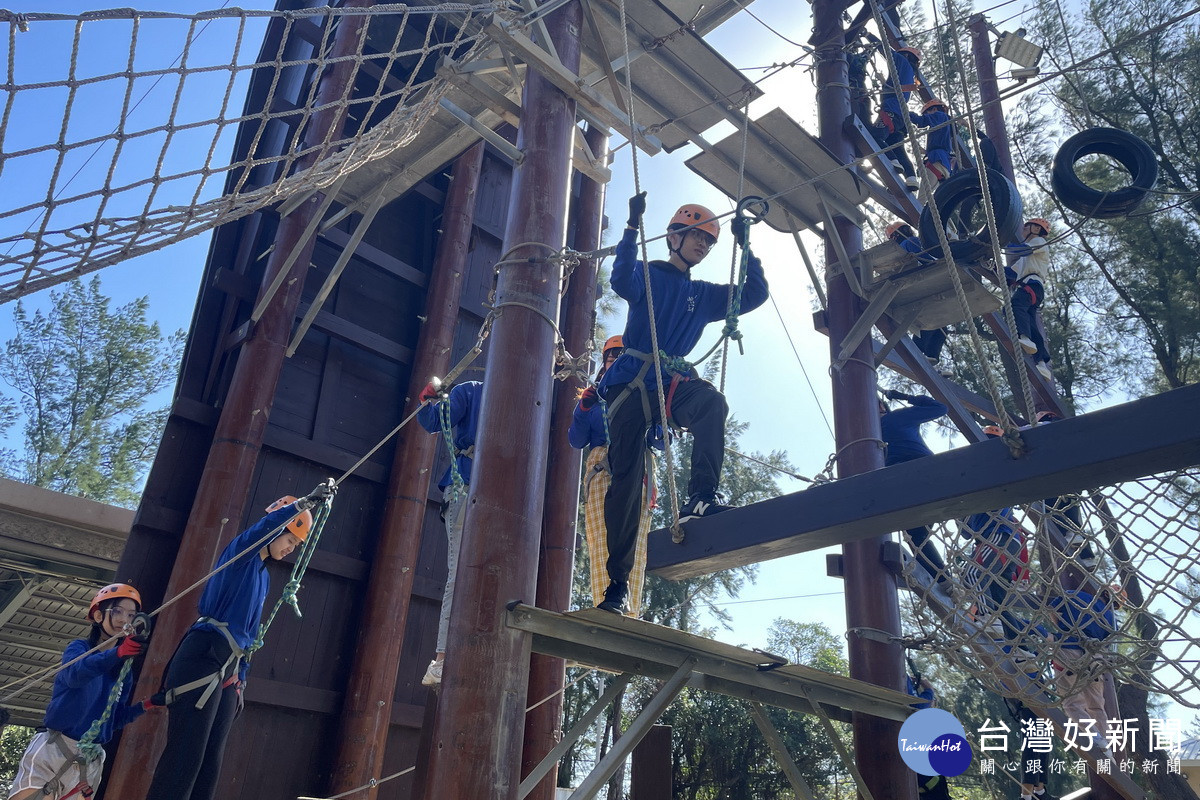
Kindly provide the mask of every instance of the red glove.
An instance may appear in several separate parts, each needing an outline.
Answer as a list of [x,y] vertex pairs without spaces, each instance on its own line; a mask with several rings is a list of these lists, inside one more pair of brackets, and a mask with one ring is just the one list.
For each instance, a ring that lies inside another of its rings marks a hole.
[[119,641],[116,650],[117,654],[120,659],[130,659],[142,654],[145,644],[132,637],[126,637]]
[[599,399],[598,393],[594,387],[587,387],[581,394],[579,398],[579,405],[582,410],[587,411],[596,405]]
[[158,692],[144,699],[140,704],[145,711],[150,711],[157,708],[166,708],[165,692]]
[[419,396],[419,401],[423,403],[429,400],[431,400],[437,397],[438,393],[431,381],[422,390]]

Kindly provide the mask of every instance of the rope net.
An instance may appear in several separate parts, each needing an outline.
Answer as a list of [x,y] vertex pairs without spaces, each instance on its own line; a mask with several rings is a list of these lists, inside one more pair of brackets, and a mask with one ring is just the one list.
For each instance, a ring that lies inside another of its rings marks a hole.
[[[504,9],[501,4],[446,3],[419,7],[385,3],[368,8],[319,8],[287,12],[228,9],[191,15],[121,9],[70,15],[0,13],[8,31],[0,40],[6,72],[0,128],[0,173],[6,186],[4,210],[0,210],[0,303],[160,248],[284,200],[330,187],[348,174],[406,145],[435,111],[449,84],[436,73],[440,59],[470,57],[486,43],[479,36],[481,18]],[[231,112],[256,70],[267,74],[265,94],[249,97],[243,113]],[[336,69],[350,71],[345,91],[332,98],[315,77]],[[327,136],[309,137],[312,122],[331,113],[342,119]],[[352,25],[358,32],[337,42],[340,27]]]
[[[1194,635],[1194,617],[1200,613],[1200,567],[1194,554],[1200,515],[1200,466],[1005,509],[995,509],[905,532],[903,538],[916,556],[905,564],[915,626],[909,645],[937,652],[999,694],[1020,699],[1046,690],[1061,698],[1078,693],[1090,679],[1108,672],[1122,682],[1167,695],[1185,706],[1200,708],[1200,643]],[[1068,670],[1083,679],[1062,680]]]

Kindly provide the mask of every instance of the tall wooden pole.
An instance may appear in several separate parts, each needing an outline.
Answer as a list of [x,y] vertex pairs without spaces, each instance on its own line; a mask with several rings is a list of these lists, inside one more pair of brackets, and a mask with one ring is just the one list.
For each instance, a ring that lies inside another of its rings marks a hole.
[[[849,664],[852,677],[900,691],[904,691],[903,654],[899,644],[881,642],[853,633],[859,629],[875,629],[899,635],[900,623],[896,580],[882,564],[881,549],[886,537],[881,535],[843,546],[847,625],[849,629]],[[847,477],[884,466],[871,344],[869,337],[863,340],[841,369],[833,371],[832,384],[839,477]],[[849,165],[856,160],[852,145],[843,132],[843,122],[852,115],[845,50],[846,38],[840,19],[845,5],[835,0],[813,0],[813,11],[820,140],[836,158]],[[917,795],[914,774],[902,763],[897,746],[899,723],[856,712],[853,717],[854,749],[858,769],[875,798],[915,800]],[[831,357],[836,357],[846,336],[863,311],[867,302],[852,292],[843,272],[827,276],[828,304],[827,308]],[[825,264],[840,261],[831,237],[837,237],[849,259],[862,250],[862,231],[850,220],[837,216],[832,230],[825,230]],[[855,268],[850,264],[841,264],[842,270]]]
[[987,19],[981,14],[974,14],[968,22],[979,86],[985,130],[995,147],[998,159],[1003,172],[1009,180],[1015,183],[1015,176],[1009,140],[1000,99],[994,59],[992,54]]
[[[535,598],[549,440],[551,388],[562,272],[561,262],[545,259],[548,247],[558,250],[564,246],[576,103],[532,69],[526,73],[517,145],[526,157],[514,172],[505,242],[506,263],[499,266],[492,344],[482,402],[453,609],[428,783],[445,797],[475,800],[515,800],[519,781],[531,637],[505,626],[506,605]],[[575,0],[545,19],[556,50],[565,68],[578,72],[581,7]]]
[[[371,566],[357,646],[342,709],[337,759],[330,794],[340,794],[381,777],[401,652],[427,508],[430,474],[439,441],[413,422],[401,431],[393,460],[380,536]],[[442,233],[437,247],[425,307],[425,317],[410,378],[406,414],[416,409],[420,392],[432,375],[443,375],[449,370],[473,225],[476,197],[484,154],[484,143],[478,142],[455,161],[442,218]],[[371,787],[365,797],[376,798],[379,789]]]
[[[211,568],[220,550],[239,533],[257,460],[263,442],[289,337],[315,243],[315,235],[304,239],[304,231],[324,196],[317,192],[280,223],[259,291],[269,286],[294,250],[299,250],[289,276],[254,327],[240,352],[166,591],[171,599],[205,575]],[[124,733],[107,790],[108,797],[141,798],[147,793],[154,765],[166,735],[165,715],[149,715]],[[196,617],[200,588],[159,614],[134,697],[144,697],[156,692],[174,649]],[[357,66],[352,59],[331,64],[321,79],[315,106],[323,109],[313,114],[303,140],[313,145],[326,140],[328,132],[341,129],[346,107],[338,102],[347,92]],[[361,31],[370,18],[363,16],[342,18],[334,37],[330,58],[357,53]],[[369,7],[374,0],[345,0],[344,7]],[[298,163],[299,170],[310,166],[319,154]]]
[[[563,612],[569,607],[579,506],[580,452],[571,447],[566,438],[582,383],[573,379],[558,382],[554,391],[554,413],[551,434],[542,540],[537,581],[536,606]],[[521,773],[523,779],[561,739],[565,663],[562,659],[536,654],[531,658],[528,694],[531,704],[551,697],[527,714]],[[563,304],[562,332],[567,349],[573,356],[586,351],[595,323],[597,261],[588,258],[575,266]],[[575,216],[574,250],[587,251],[599,248],[605,189],[604,185],[583,176]],[[554,800],[557,770],[552,770],[528,795],[529,800]],[[601,159],[607,154],[607,135],[590,127],[585,137],[593,153]]]

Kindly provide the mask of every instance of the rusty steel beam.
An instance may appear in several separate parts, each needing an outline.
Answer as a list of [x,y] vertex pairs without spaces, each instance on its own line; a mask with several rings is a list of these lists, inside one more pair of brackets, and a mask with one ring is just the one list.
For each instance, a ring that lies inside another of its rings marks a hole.
[[[570,602],[579,502],[580,474],[580,452],[570,446],[567,436],[581,383],[574,378],[557,383],[554,393],[554,413],[548,461],[548,474],[535,606],[556,611],[565,611]],[[532,704],[551,697],[529,712],[526,718],[521,775],[523,780],[557,744],[561,736],[565,664],[563,659],[533,653],[531,657],[528,695]],[[567,350],[576,356],[586,351],[594,329],[598,262],[587,258],[574,269],[562,307],[562,332]],[[574,249],[582,252],[599,248],[606,186],[583,176],[575,213]],[[531,790],[528,800],[554,800],[557,774],[555,767]],[[589,126],[586,142],[599,161],[607,161],[607,137],[602,130]]]
[[[416,423],[401,430],[392,463],[383,520],[367,586],[357,644],[340,721],[337,755],[329,793],[338,794],[366,784],[382,775],[393,700],[428,502],[430,475],[439,442]],[[450,367],[473,226],[476,199],[485,146],[479,141],[455,161],[442,218],[442,234],[438,243],[425,308],[425,317],[408,386],[406,414],[417,408],[417,396],[432,376],[445,374]],[[379,791],[373,786],[365,795],[373,800]]]
[[[239,533],[274,399],[287,343],[315,243],[315,236],[304,236],[316,208],[320,207],[324,195],[318,191],[280,223],[260,288],[261,297],[296,250],[299,254],[291,259],[293,280],[285,280],[242,346],[167,587],[166,596],[171,599],[208,573],[220,550]],[[154,771],[146,766],[152,763],[166,735],[165,715],[148,715],[146,720],[124,732],[106,791],[109,797],[145,797]],[[195,619],[199,588],[158,616],[134,696],[148,696],[157,691],[175,647]],[[313,115],[304,138],[307,144],[319,143],[344,123],[345,107],[338,102],[351,88],[356,65],[349,59],[331,64],[322,77],[314,107],[321,109]],[[335,33],[329,58],[356,53],[362,28],[369,23],[369,17],[344,17]],[[372,0],[345,0],[344,7],[368,7]],[[297,169],[308,168],[316,157],[316,153],[298,162]]]
[[[505,240],[506,263],[499,266],[492,340],[464,527],[457,584],[427,785],[443,796],[476,800],[515,800],[519,784],[531,635],[505,626],[506,604],[535,597],[550,427],[551,391],[562,262],[546,258],[549,249],[560,250],[565,242],[570,171],[576,115],[575,102],[536,70],[527,70],[517,144],[526,159],[514,170]],[[577,74],[580,54],[578,33],[583,22],[578,0],[574,0],[545,19],[565,69]]]
[[[883,466],[873,349],[869,337],[864,337],[846,360],[839,358],[840,346],[865,310],[865,301],[853,292],[845,277],[853,257],[862,250],[862,232],[851,220],[838,216],[824,230],[826,263],[833,263],[844,253],[846,269],[827,278],[828,310],[831,357],[842,364],[831,373],[839,475],[843,478],[877,470]],[[834,0],[816,0],[812,2],[820,140],[842,164],[855,162],[855,151],[842,122],[852,116],[845,35],[841,18],[844,5]],[[897,635],[901,634],[897,580],[883,565],[880,555],[886,532],[882,531],[843,546],[847,626],[851,629],[870,628]],[[864,790],[877,799],[917,800],[916,781],[895,750],[878,746],[880,742],[897,741],[900,723],[855,711],[852,723],[856,768],[865,778]],[[904,691],[903,651],[898,643],[878,641],[861,636],[849,636],[848,651],[851,677],[899,691]]]

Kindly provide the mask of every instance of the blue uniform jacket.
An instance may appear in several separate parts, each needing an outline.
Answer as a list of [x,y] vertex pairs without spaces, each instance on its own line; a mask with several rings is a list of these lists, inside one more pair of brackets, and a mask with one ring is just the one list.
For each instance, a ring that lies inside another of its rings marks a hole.
[[933,162],[941,163],[949,170],[951,162],[950,155],[953,149],[954,126],[950,124],[950,118],[945,112],[938,109],[932,109],[928,114],[917,114],[910,112],[910,118],[914,124],[920,127],[932,128],[927,137],[926,150],[926,160]]
[[881,437],[887,445],[885,466],[889,466],[933,454],[920,436],[920,426],[926,422],[939,418],[947,413],[947,406],[927,396],[916,396],[910,401],[912,406],[891,411],[881,416]]
[[[582,449],[587,447],[606,446],[608,443],[605,430],[604,417],[599,402],[586,411],[577,403],[573,413],[572,423],[568,431],[568,440],[572,447]],[[661,451],[665,449],[661,425],[657,424],[647,431],[647,446]]]
[[[257,635],[269,587],[269,575],[264,561],[257,551],[247,554],[209,579],[199,602],[199,614],[227,624],[229,632],[241,648],[246,649]],[[240,534],[225,547],[218,558],[217,567],[227,563],[275,528],[285,524],[296,512],[295,503],[268,514]],[[225,638],[213,624],[197,622],[191,629],[216,631]],[[244,680],[248,669],[248,662],[243,661],[238,676]]]
[[906,675],[906,693],[919,700],[923,701],[911,704],[918,709],[923,709],[932,707],[935,701],[935,694],[933,688],[919,688],[917,683],[913,679],[911,675]]
[[[668,262],[653,260],[650,264],[650,279],[660,348],[670,357],[683,357],[690,353],[699,341],[707,324],[725,320],[730,285],[692,279],[689,272],[681,272]],[[637,230],[627,229],[617,247],[610,280],[613,290],[630,304],[623,339],[625,348],[651,354],[652,348],[642,262],[636,258]],[[746,313],[762,305],[768,297],[768,287],[760,260],[750,254],[740,312]],[[631,382],[644,363],[626,352],[609,368],[601,382],[601,389]],[[644,383],[650,391],[657,391],[657,384],[653,373],[648,369]],[[670,375],[664,370],[664,385],[670,382]]]
[[920,242],[916,237],[904,237],[900,242],[900,246],[907,252],[917,255],[919,261],[927,263],[937,260],[932,255],[925,251]]
[[[894,68],[895,81],[890,75],[884,85],[882,101],[881,105],[884,110],[898,117],[902,117],[912,91],[902,91],[904,103],[902,104],[896,93],[901,87],[914,85],[915,79],[915,70],[907,58],[901,53],[893,51],[891,55]],[[897,80],[900,85],[895,84]]]
[[[104,651],[93,653],[59,672],[55,678],[50,702],[47,706],[44,725],[47,729],[60,731],[71,739],[79,740],[102,714],[121,668],[121,660],[117,656],[115,647]],[[124,685],[121,696],[110,717],[102,727],[95,741],[100,744],[107,743],[115,732],[145,712],[141,705],[129,706],[128,702],[133,683],[132,676]],[[90,649],[85,640],[79,638],[69,643],[63,654],[61,663],[66,664]]]
[[1111,601],[1095,597],[1085,590],[1065,590],[1064,596],[1051,598],[1048,605],[1056,613],[1055,622],[1060,633],[1065,633],[1061,640],[1064,647],[1080,650],[1081,637],[1074,633],[1080,631],[1086,638],[1101,640],[1106,638],[1115,632],[1117,625]]
[[[459,454],[456,459],[458,470],[464,482],[469,485],[472,463],[472,459],[464,452],[475,444],[477,435],[483,383],[476,381],[468,381],[455,385],[449,393],[449,420],[453,435],[453,443]],[[418,411],[417,420],[426,431],[439,434],[442,430],[440,403],[435,402],[425,405]],[[437,485],[443,490],[451,484],[451,472],[449,466]]]

